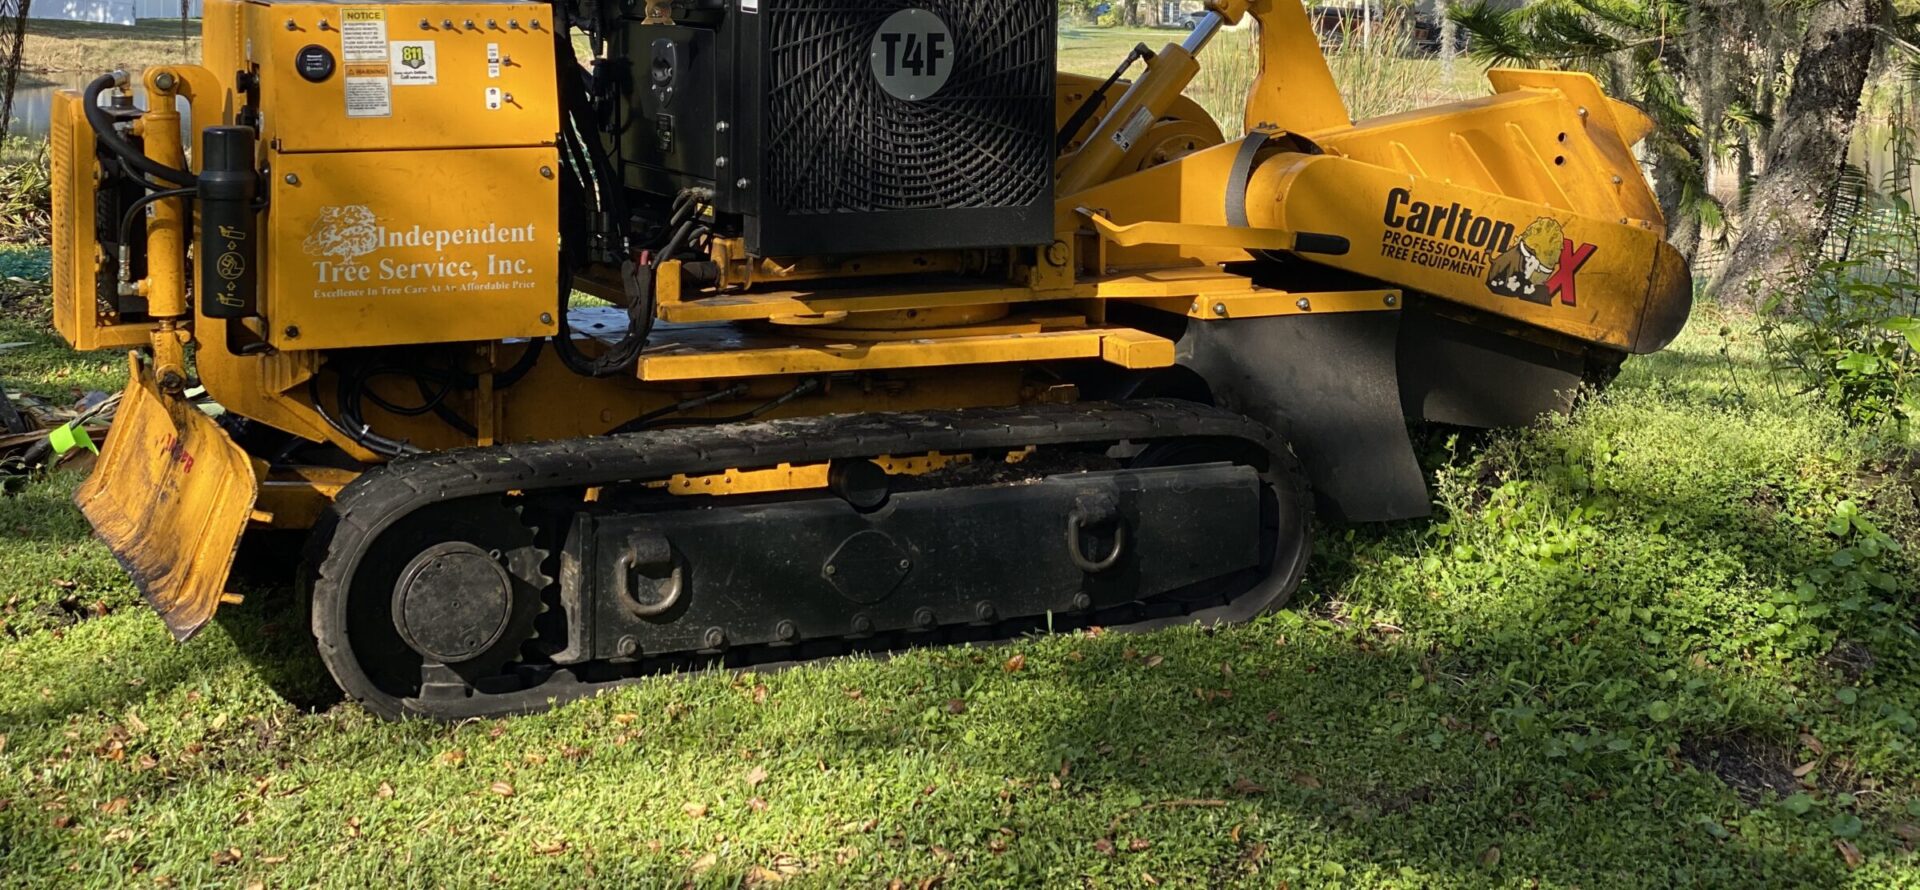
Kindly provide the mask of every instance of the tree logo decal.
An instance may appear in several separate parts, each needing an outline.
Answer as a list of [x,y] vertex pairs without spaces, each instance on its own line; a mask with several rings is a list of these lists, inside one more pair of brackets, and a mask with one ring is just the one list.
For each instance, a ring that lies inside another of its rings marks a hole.
[[355,263],[359,258],[380,249],[380,230],[375,214],[365,204],[323,208],[303,244],[304,251],[312,257],[333,257],[347,263]]

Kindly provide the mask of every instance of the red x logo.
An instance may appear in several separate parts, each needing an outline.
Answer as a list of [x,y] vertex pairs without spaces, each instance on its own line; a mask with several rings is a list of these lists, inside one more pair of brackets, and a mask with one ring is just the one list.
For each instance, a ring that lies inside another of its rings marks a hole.
[[1550,298],[1557,295],[1566,306],[1577,306],[1577,274],[1598,250],[1593,244],[1584,244],[1577,246],[1571,239],[1563,239],[1563,246],[1556,270],[1546,283]]

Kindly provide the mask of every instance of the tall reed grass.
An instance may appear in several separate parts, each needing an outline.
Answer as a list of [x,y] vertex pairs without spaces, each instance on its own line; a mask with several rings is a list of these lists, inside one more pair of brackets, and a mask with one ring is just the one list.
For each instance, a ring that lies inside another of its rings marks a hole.
[[0,243],[44,243],[51,229],[51,184],[48,147],[45,141],[10,137],[0,141]]
[[[1390,21],[1377,26],[1370,37],[1354,33],[1344,34],[1323,52],[1352,119],[1362,120],[1485,95],[1489,91],[1477,68],[1463,59],[1449,62],[1413,54],[1407,30]],[[1186,93],[1202,105],[1230,135],[1244,131],[1245,100],[1261,69],[1257,31],[1249,28],[1222,32],[1201,55],[1201,71]]]

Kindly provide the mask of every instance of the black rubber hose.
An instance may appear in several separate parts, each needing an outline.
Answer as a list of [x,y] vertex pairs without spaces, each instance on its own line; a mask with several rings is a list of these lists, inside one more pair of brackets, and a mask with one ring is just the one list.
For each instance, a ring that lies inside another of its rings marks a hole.
[[196,193],[196,188],[188,187],[151,192],[133,201],[123,215],[119,227],[119,244],[124,245],[129,244],[131,239],[131,229],[135,218],[146,206],[161,200],[191,196]]
[[495,375],[494,384],[495,392],[509,389],[525,378],[537,364],[545,346],[545,341],[534,341],[529,343],[526,349],[513,366]]
[[83,106],[87,120],[101,142],[122,159],[140,172],[183,187],[196,187],[199,179],[191,172],[170,167],[155,161],[136,149],[118,133],[111,118],[99,103],[99,96],[117,81],[113,74],[107,74],[95,79],[85,88]]

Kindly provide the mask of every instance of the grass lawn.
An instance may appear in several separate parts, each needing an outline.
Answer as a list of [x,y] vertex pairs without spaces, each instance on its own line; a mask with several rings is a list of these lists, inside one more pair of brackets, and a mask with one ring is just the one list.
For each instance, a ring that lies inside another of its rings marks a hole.
[[65,82],[81,74],[98,74],[121,66],[132,72],[159,63],[199,61],[200,51],[200,24],[199,20],[159,19],[140,20],[133,26],[111,25],[29,18],[22,65],[22,86],[48,82]]
[[[1914,540],[1914,478],[1886,458],[1892,445],[1848,430],[1820,405],[1784,393],[1765,369],[1752,323],[1706,310],[1673,352],[1632,362],[1616,386],[1568,420],[1470,443],[1426,439],[1442,511],[1433,521],[1324,531],[1300,609],[1229,630],[1076,636],[840,662],[777,674],[660,679],[533,718],[445,726],[379,724],[353,706],[295,707],[276,688],[324,701],[305,629],[286,591],[258,590],[191,645],[173,646],[68,503],[77,477],[65,472],[0,502],[0,884],[514,884],[876,885],[942,879],[953,885],[1401,886],[1920,885],[1920,760],[1913,753],[1920,670],[1912,623],[1912,565],[1893,539]],[[0,323],[0,340],[35,344],[0,353],[0,378],[50,397],[113,383],[112,357],[63,355],[41,332],[35,304],[16,300]]]
[[[504,885],[915,886],[1660,886],[1920,887],[1920,634],[1914,630],[1920,471],[1912,443],[1860,432],[1768,370],[1756,324],[1705,307],[1673,351],[1630,362],[1615,386],[1568,418],[1497,435],[1419,437],[1440,509],[1432,521],[1323,530],[1298,608],[1240,628],[1084,635],[830,663],[772,675],[706,675],[649,682],[532,718],[444,726],[379,724],[355,707],[331,704],[290,591],[257,588],[191,645],[174,646],[70,504],[78,475],[63,471],[0,503],[0,886]],[[43,289],[4,281],[45,277],[45,248],[0,245],[0,344],[0,382],[54,401],[120,385],[120,357],[66,353],[49,335]],[[1068,37],[1112,44],[1071,64],[1103,75],[1132,42],[1178,39],[1160,31]]]

